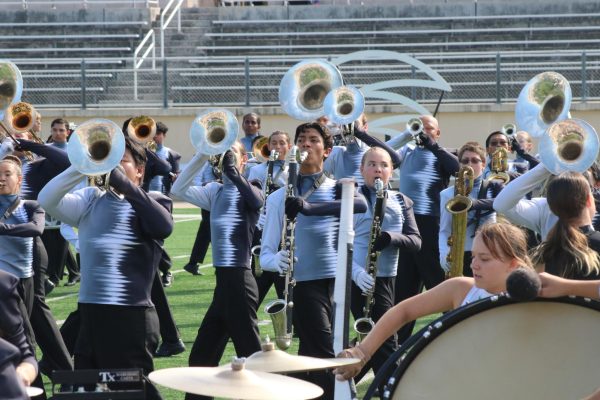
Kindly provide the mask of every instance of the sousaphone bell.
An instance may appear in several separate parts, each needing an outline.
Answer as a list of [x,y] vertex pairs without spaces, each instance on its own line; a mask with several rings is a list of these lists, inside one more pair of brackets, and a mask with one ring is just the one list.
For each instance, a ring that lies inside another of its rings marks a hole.
[[565,119],[551,125],[547,130],[547,134],[542,137],[539,144],[539,148],[540,160],[544,165],[552,174],[556,175],[566,171],[570,171],[583,172],[589,168],[597,158],[599,147],[599,141],[598,136],[594,128],[588,122],[578,119]]
[[119,165],[125,152],[125,138],[119,126],[112,121],[106,119],[96,118],[85,122],[79,125],[71,135],[67,147],[67,154],[72,166],[81,173],[88,176],[99,176],[110,173],[113,169]]
[[314,120],[326,114],[324,110],[324,101],[329,92],[343,85],[343,81],[340,71],[332,64],[324,60],[316,59],[314,60],[305,60],[296,64],[286,72],[280,83],[279,95],[279,99],[282,109],[293,118],[304,121],[309,121]]
[[524,86],[519,95],[515,109],[515,117],[518,129],[528,132],[533,137],[541,137],[549,126],[555,122],[560,121],[569,117],[569,110],[572,99],[572,93],[569,83],[564,76],[555,72],[544,72],[537,75],[533,78]]

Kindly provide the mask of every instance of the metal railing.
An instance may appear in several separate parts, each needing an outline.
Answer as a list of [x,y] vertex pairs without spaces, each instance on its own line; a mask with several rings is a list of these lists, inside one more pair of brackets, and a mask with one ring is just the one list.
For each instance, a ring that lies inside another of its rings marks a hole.
[[[144,38],[135,50],[133,58],[134,78],[134,99],[138,101],[138,71],[143,64],[150,52],[152,53],[151,62],[152,60],[152,69],[155,70],[156,66],[155,37],[154,30],[150,29]],[[146,45],[147,41],[148,43],[147,47]]]
[[87,8],[91,6],[97,6],[104,7],[108,5],[116,5],[133,6],[134,8],[139,5],[146,7],[155,6],[159,6],[159,0],[22,0],[16,1],[4,0],[2,3],[3,6],[20,6],[24,9],[27,9],[31,6],[47,6],[53,8],[57,6],[77,6],[83,8]]
[[[81,60],[80,70],[55,68],[48,71],[37,70],[35,64],[16,61],[24,76],[24,98],[42,108],[57,104],[62,107],[85,108],[98,108],[208,106],[244,107],[279,106],[278,85],[283,75],[296,61],[269,60],[265,58],[201,58],[173,57],[155,60],[150,64],[144,62],[152,49],[152,34],[148,34],[145,50],[137,51],[131,66],[131,59],[99,59]],[[580,103],[600,99],[600,50],[579,52],[525,53],[514,52],[500,53],[479,53],[476,59],[468,54],[433,59],[433,53],[415,56],[437,71],[453,88],[444,97],[444,103],[491,103],[500,104],[514,102],[525,82],[538,73],[553,70],[562,73],[571,83],[574,99]],[[339,65],[346,82],[360,87],[378,82],[408,79],[429,79],[426,75],[407,64],[373,60]],[[439,91],[424,87],[403,87],[388,90],[408,97],[422,104],[433,104],[439,99]],[[366,98],[367,105],[393,105],[388,101]],[[46,88],[66,88],[59,93],[45,93]]]
[[164,33],[174,16],[177,15],[177,29],[178,33],[181,33],[181,14],[180,10],[183,0],[170,0],[168,4],[164,8],[161,13],[160,18],[160,26],[161,48],[161,58],[165,57],[164,47],[165,49],[164,37]]

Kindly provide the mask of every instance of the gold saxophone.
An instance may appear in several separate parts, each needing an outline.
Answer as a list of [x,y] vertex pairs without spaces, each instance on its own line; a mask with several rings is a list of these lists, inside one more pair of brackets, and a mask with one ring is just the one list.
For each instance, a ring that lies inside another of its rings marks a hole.
[[464,257],[464,247],[466,238],[467,218],[468,211],[472,206],[472,199],[468,197],[473,187],[474,177],[474,171],[469,165],[461,167],[456,176],[454,193],[456,195],[446,203],[446,209],[452,216],[452,232],[447,242],[450,249],[446,258],[447,261],[450,265],[449,277],[453,277],[462,276]]
[[500,147],[492,154],[492,158],[490,167],[491,173],[486,179],[488,182],[494,180],[502,180],[506,184],[510,181],[510,177],[506,171],[508,170],[508,152],[504,147]]

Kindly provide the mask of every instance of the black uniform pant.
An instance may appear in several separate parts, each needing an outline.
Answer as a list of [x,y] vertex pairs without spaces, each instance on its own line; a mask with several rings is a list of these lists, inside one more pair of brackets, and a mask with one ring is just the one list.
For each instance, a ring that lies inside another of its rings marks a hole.
[[[395,303],[398,303],[421,292],[424,285],[428,290],[440,283],[445,279],[445,274],[439,263],[439,217],[420,215],[415,215],[417,225],[422,238],[422,245],[420,251],[411,253],[400,251],[397,278],[396,276]],[[398,344],[400,345],[411,336],[415,323],[414,321],[407,324],[398,331]]]
[[31,325],[35,334],[36,340],[43,354],[44,360],[48,365],[50,370],[66,370],[73,369],[73,364],[68,349],[67,349],[57,325],[56,321],[49,307],[45,301],[45,289],[46,269],[48,261],[46,251],[42,243],[40,238],[36,238],[36,244],[34,248],[34,258],[33,262],[34,272],[34,285],[33,306],[30,319]]
[[189,263],[194,264],[203,263],[209,246],[211,242],[210,223],[210,212],[206,210],[202,209],[201,212],[201,216],[202,218],[199,227],[191,253]]
[[[375,323],[382,317],[384,313],[394,306],[395,277],[378,277],[376,280],[374,295],[374,302],[371,307],[371,318]],[[393,354],[397,347],[395,334],[387,339],[375,353],[369,362],[355,379],[357,383],[371,367],[376,374],[388,358]],[[356,320],[364,316],[364,309],[366,302],[366,298],[358,286],[353,282],[351,288],[351,310],[353,315]]]
[[[158,320],[154,307],[123,306],[96,304],[87,304],[79,303],[81,322],[81,329],[75,347],[75,369],[142,368],[145,376],[154,369],[152,356],[158,346],[159,336]],[[162,399],[158,391],[148,380],[146,386],[147,399]]]
[[[299,355],[321,358],[334,358],[332,325],[333,321],[333,306],[334,278],[299,282],[295,285],[294,294],[293,323],[299,339]],[[309,381],[321,387],[325,391],[321,399],[333,399],[334,391],[334,376],[329,372],[320,371],[301,374],[293,374],[293,376]]]
[[62,278],[64,267],[67,257],[67,253],[69,252],[68,243],[61,234],[59,228],[53,229],[45,229],[42,235],[42,240],[46,249],[48,257],[48,262],[47,273],[48,277],[53,283],[58,284]]
[[[189,365],[210,367],[218,365],[226,347],[229,337],[231,337],[238,357],[247,357],[260,350],[260,340],[257,317],[258,297],[256,282],[250,269],[243,268],[217,267],[215,271],[216,279],[216,284],[212,301],[203,319],[189,356]],[[185,400],[205,399],[208,397],[186,394]]]
[[151,291],[151,299],[154,304],[159,321],[160,329],[160,334],[162,341],[171,343],[179,341],[180,335],[175,322],[174,317],[170,309],[166,294],[159,274],[156,272]]
[[[175,342],[179,340],[180,336],[172,313],[169,307],[168,301],[158,272],[156,272],[151,291],[151,299],[155,307],[156,316],[158,316],[160,336],[164,342]],[[73,355],[76,342],[81,328],[81,317],[78,309],[70,313],[60,329],[61,334],[69,353]]]

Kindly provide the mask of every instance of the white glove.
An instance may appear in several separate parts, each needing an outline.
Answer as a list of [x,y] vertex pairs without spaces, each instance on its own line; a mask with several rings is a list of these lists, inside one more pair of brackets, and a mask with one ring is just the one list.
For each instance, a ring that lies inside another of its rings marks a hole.
[[14,145],[11,139],[7,138],[5,139],[4,139],[0,145],[0,158],[4,158],[4,157],[13,153],[14,151]]
[[375,280],[366,271],[362,270],[363,271],[359,271],[353,279],[355,283],[361,290],[365,294],[370,293],[373,291],[375,284]]
[[288,273],[287,272],[290,267],[290,255],[288,250],[280,250],[275,256],[276,260],[276,264],[279,269],[279,272],[282,274]]
[[266,220],[266,213],[262,212],[263,213],[260,213],[258,221],[256,225],[257,228],[262,231],[264,229],[264,225]]

